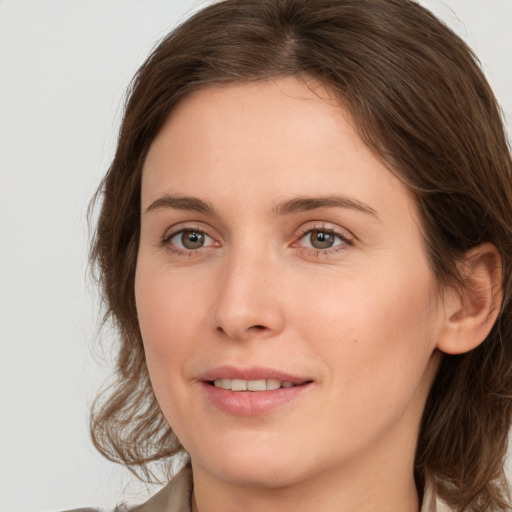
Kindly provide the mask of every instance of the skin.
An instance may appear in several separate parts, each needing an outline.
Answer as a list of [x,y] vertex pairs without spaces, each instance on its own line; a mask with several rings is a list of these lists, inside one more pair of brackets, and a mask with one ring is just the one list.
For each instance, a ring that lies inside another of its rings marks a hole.
[[[441,297],[424,250],[415,203],[401,182],[374,156],[357,135],[346,112],[321,87],[288,77],[269,81],[225,86],[208,86],[184,99],[176,108],[152,144],[143,169],[141,232],[135,286],[138,315],[152,384],[163,413],[191,457],[194,479],[194,509],[201,512],[262,511],[373,511],[414,512],[419,506],[413,475],[414,453],[422,411],[439,362],[438,344],[446,341],[446,297]],[[200,374],[220,365],[272,367],[313,381],[297,398],[263,415],[246,417],[225,413],[210,402],[199,379]],[[276,212],[277,205],[303,198],[328,198],[341,195],[349,204]],[[162,197],[195,197],[214,208],[215,213],[173,206]],[[183,249],[181,232],[205,232],[203,247]],[[320,233],[332,233],[333,246],[324,250],[312,246]]]

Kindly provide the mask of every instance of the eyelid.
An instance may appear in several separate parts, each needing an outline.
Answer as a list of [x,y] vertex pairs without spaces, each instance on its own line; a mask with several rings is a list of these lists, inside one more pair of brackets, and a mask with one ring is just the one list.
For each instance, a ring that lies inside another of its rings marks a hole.
[[[329,254],[329,252],[336,252],[354,244],[356,237],[348,230],[339,226],[324,221],[318,222],[313,221],[300,227],[297,233],[295,234],[293,243],[290,245],[293,247],[301,247],[305,249],[316,251],[318,253]],[[322,231],[333,234],[334,236],[339,238],[343,243],[329,248],[321,249],[300,246],[299,243],[305,236],[315,231],[322,232]]]
[[[171,251],[191,254],[192,253],[196,253],[204,249],[215,246],[220,246],[221,244],[218,240],[219,237],[212,233],[213,229],[200,223],[196,222],[191,223],[187,222],[183,222],[172,226],[167,229],[161,239],[158,245],[161,247],[166,247]],[[189,249],[177,247],[171,247],[170,243],[173,238],[187,231],[202,233],[203,234],[214,242],[196,249]]]
[[[168,238],[168,244],[175,239],[179,239],[181,234],[181,238],[186,233],[191,232],[189,233],[199,234],[203,236],[204,244],[198,247],[193,249],[182,246],[179,245],[178,241],[172,243],[177,249],[181,251],[185,251],[196,252],[204,248],[216,245],[214,239],[205,232],[193,229],[184,229],[175,233]],[[207,243],[209,239],[210,243]],[[183,242],[180,243],[183,245]]]

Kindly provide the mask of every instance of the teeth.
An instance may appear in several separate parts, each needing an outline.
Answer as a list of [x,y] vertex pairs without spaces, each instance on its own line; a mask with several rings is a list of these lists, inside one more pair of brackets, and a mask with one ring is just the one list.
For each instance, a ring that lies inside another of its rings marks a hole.
[[231,382],[231,390],[234,391],[246,391],[247,389],[247,381],[239,379],[233,379]]
[[231,389],[231,380],[227,379],[221,379],[219,380],[215,380],[214,383],[215,386],[218,387],[225,389]]
[[245,380],[241,379],[218,379],[213,382],[214,386],[220,388],[235,391],[255,391],[253,392],[279,389],[280,387],[287,388],[295,386],[292,382],[284,381],[284,382],[274,379]]
[[263,380],[257,380],[247,381],[247,390],[252,391],[265,391],[267,388],[266,379],[261,379]]
[[281,386],[281,382],[275,379],[269,379],[266,381],[267,385],[267,390],[272,390],[279,389]]

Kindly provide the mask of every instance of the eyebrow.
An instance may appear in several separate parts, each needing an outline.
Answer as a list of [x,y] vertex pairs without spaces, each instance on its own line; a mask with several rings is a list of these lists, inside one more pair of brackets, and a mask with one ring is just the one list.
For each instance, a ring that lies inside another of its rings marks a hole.
[[195,197],[165,194],[165,195],[155,200],[146,208],[145,213],[160,209],[172,209],[190,211],[212,215],[216,215],[214,208],[207,202]]
[[351,209],[367,214],[377,216],[377,212],[370,206],[358,200],[343,196],[335,195],[331,195],[323,197],[305,197],[292,199],[279,204],[272,209],[275,215],[285,215],[313,210],[321,208],[329,208],[333,207]]
[[[330,208],[335,207],[355,210],[367,214],[377,216],[377,212],[370,206],[358,200],[343,196],[334,195],[319,197],[301,197],[292,199],[278,204],[272,208],[272,213],[277,216],[294,214],[322,208]],[[165,194],[151,203],[146,209],[145,213],[160,209],[172,209],[190,211],[201,213],[213,216],[217,215],[212,205],[205,201],[195,197],[178,195]]]

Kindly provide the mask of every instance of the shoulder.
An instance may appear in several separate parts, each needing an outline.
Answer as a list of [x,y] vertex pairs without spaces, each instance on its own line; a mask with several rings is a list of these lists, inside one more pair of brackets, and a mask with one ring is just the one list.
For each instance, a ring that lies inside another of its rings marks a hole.
[[103,510],[96,508],[79,508],[77,509],[69,509],[61,512],[104,512]]
[[130,508],[123,504],[119,504],[121,505],[116,506],[114,510],[110,511],[104,510],[106,509],[94,508],[87,507],[85,508],[80,508],[70,509],[60,512],[130,512]]
[[187,465],[164,487],[157,493],[144,503],[133,506],[128,506],[122,503],[116,506],[114,510],[106,510],[98,508],[82,508],[63,511],[61,512],[191,512],[190,501],[192,489],[192,480],[191,467]]
[[[192,473],[190,465],[187,465],[161,490],[147,501],[141,505],[127,509],[126,512],[191,512],[190,504],[192,489]],[[125,512],[121,510],[117,512]]]
[[451,510],[437,495],[437,486],[433,478],[428,478],[426,483],[421,512],[451,512]]

